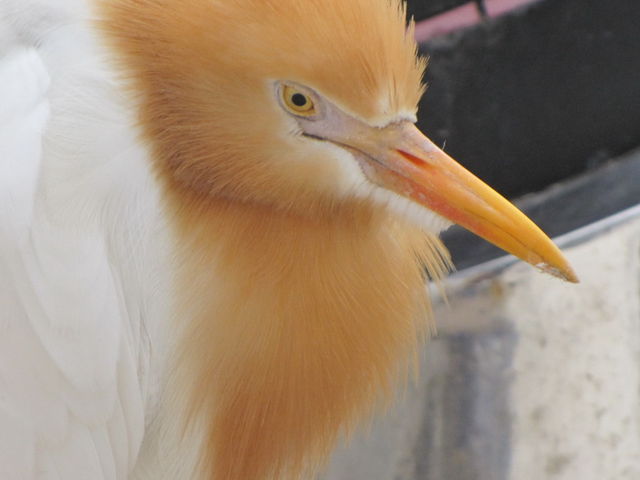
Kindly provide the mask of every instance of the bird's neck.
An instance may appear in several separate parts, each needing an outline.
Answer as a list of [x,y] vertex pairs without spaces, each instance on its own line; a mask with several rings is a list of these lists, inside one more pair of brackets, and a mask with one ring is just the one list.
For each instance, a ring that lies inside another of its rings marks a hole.
[[186,409],[189,426],[200,430],[204,436],[199,465],[216,480],[295,478],[302,472],[310,473],[324,460],[337,437],[373,408],[382,393],[390,393],[396,378],[404,376],[420,341],[430,329],[428,308],[423,275],[423,262],[438,274],[442,269],[438,241],[367,207],[352,205],[328,215],[304,219],[265,209],[210,201],[207,205],[181,204],[174,217],[180,248],[177,255],[179,266],[177,311],[181,330],[169,386],[181,399],[181,409]]

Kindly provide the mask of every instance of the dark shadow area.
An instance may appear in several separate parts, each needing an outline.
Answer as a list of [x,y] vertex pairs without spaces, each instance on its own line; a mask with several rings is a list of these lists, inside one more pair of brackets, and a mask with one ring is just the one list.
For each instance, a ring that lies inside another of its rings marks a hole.
[[467,3],[471,0],[415,0],[407,2],[407,13],[409,18],[413,17],[417,21],[424,19],[443,12]]

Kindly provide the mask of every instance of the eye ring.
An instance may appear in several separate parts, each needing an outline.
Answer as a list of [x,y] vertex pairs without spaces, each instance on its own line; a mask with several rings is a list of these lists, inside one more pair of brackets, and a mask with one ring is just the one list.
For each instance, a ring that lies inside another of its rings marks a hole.
[[282,89],[282,100],[284,105],[289,111],[295,115],[308,117],[316,114],[315,104],[310,96],[294,86],[285,85]]

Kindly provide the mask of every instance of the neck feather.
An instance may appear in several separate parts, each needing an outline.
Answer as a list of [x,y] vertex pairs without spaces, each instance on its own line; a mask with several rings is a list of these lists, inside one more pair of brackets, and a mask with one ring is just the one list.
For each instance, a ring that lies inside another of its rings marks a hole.
[[188,426],[204,427],[205,437],[200,464],[205,477],[218,480],[265,479],[288,479],[313,474],[324,461],[338,437],[390,396],[396,379],[405,379],[420,342],[432,328],[424,278],[424,266],[438,279],[449,263],[440,241],[363,205],[351,205],[323,218],[301,218],[259,208],[207,201],[180,203],[174,216],[179,245],[179,263],[177,317],[181,327],[171,387],[185,396]]

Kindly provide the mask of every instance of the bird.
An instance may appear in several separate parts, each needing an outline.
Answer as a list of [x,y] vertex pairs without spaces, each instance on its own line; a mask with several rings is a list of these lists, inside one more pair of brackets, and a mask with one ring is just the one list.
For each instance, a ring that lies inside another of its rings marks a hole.
[[427,62],[418,55],[413,26],[401,0],[0,0],[0,479],[125,479],[292,480],[315,478],[337,442],[392,399],[396,388],[414,368],[420,346],[434,330],[425,283],[440,280],[452,264],[438,234],[455,222],[545,272],[576,283],[577,277],[554,243],[521,212],[459,164],[416,128],[417,104],[425,90],[422,79]]

